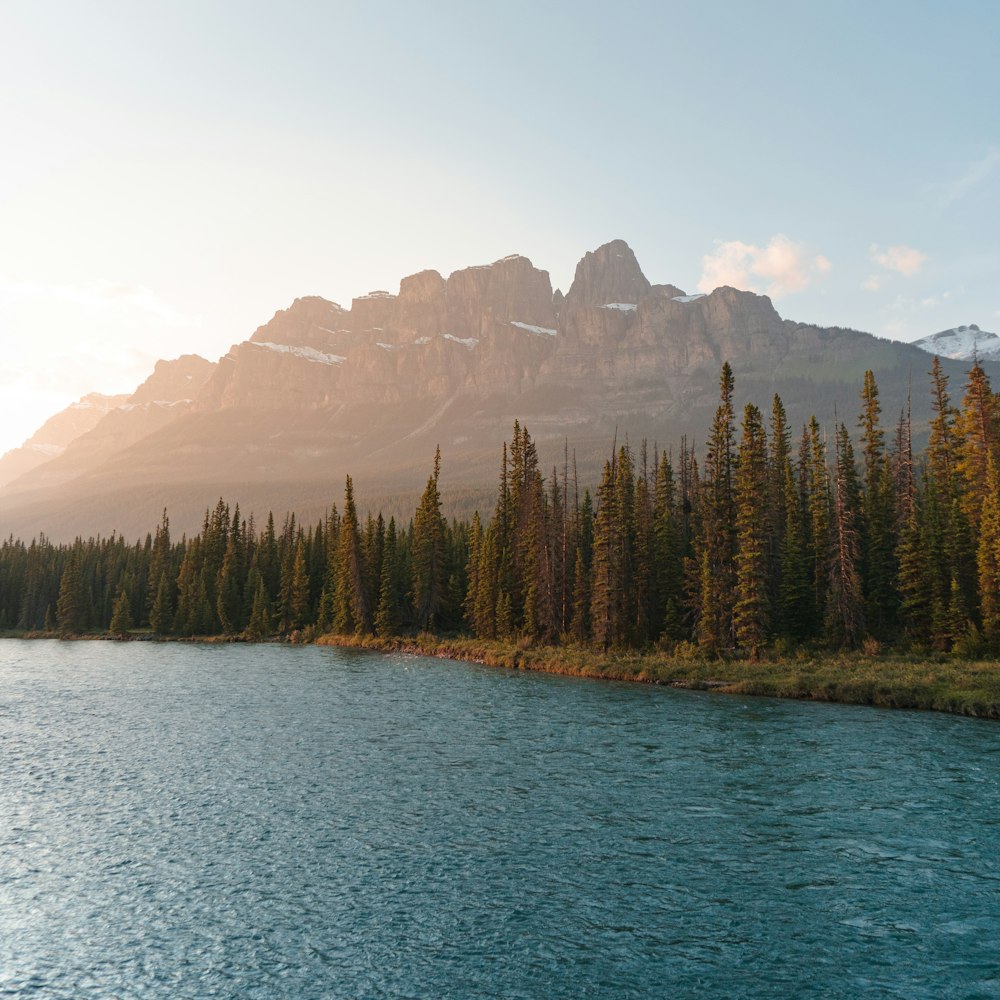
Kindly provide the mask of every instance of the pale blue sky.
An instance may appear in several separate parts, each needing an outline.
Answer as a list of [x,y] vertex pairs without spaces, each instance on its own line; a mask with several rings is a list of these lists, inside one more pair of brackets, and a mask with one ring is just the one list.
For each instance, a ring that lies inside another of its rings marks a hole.
[[582,252],[618,236],[632,244],[648,277],[694,290],[726,281],[770,293],[786,317],[909,339],[965,322],[1000,330],[1000,3],[936,3],[476,3],[378,4],[55,2],[3,1],[0,13],[0,330],[7,365],[0,373],[0,452],[17,444],[47,415],[88,390],[130,390],[158,358],[194,350],[214,359],[298,295],[319,294],[343,302],[427,266],[444,272],[521,251],[566,289]]

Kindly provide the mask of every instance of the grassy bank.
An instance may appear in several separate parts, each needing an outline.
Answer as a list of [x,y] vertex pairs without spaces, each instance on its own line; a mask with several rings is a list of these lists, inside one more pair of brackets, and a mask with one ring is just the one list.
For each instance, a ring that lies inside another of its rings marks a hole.
[[[540,671],[563,675],[654,684],[698,690],[716,690],[726,693],[802,699],[895,708],[930,710],[1000,720],[1000,661],[894,653],[876,655],[807,653],[756,662],[675,657],[660,652],[605,654],[583,647],[541,647],[463,638],[444,638],[423,634],[413,637],[384,638],[350,635],[324,635],[315,640],[317,644],[447,658],[509,669]],[[167,638],[136,630],[126,637],[132,640],[224,643],[235,640],[221,636]],[[60,638],[57,632],[5,632],[3,638]],[[73,639],[118,639],[106,633],[89,633]],[[307,633],[300,633],[292,641],[310,642]]]
[[674,658],[662,653],[636,654],[605,654],[578,647],[528,647],[470,639],[443,639],[427,635],[405,638],[389,638],[325,635],[316,640],[319,644],[441,657],[512,669],[533,670],[573,676],[632,681],[737,694],[803,699],[885,707],[940,711],[982,718],[1000,719],[1000,661],[967,661],[943,657],[937,660],[897,654],[876,655],[805,655],[757,662]]

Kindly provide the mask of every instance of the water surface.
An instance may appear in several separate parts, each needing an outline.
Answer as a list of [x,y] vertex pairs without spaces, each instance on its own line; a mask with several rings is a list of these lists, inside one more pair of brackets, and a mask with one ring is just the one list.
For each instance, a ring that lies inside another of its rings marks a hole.
[[718,696],[502,671],[434,660],[310,647],[1,641],[0,646],[0,996],[59,998],[156,997],[616,998],[621,997],[998,997],[1000,988],[1000,725],[945,716]]

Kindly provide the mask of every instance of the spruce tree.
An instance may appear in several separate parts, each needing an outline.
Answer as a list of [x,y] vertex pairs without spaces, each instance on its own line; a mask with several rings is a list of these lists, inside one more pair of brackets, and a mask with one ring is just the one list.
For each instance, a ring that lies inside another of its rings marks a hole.
[[398,569],[397,541],[395,519],[391,517],[386,531],[383,550],[378,602],[374,623],[376,634],[383,637],[393,636],[401,625],[401,598]]
[[615,489],[616,460],[614,456],[605,465],[597,495],[597,510],[594,536],[590,604],[590,623],[594,641],[607,652],[615,640],[617,627],[617,588],[619,579],[620,542],[617,536],[619,519],[616,509],[617,493]]
[[62,572],[56,609],[56,616],[59,633],[64,637],[82,632],[86,624],[85,601],[80,563],[79,547],[76,547]]
[[125,589],[120,588],[115,602],[109,626],[109,632],[120,637],[124,636],[129,633],[133,626],[133,622],[128,594]]
[[704,501],[702,511],[702,553],[697,631],[698,642],[705,652],[716,653],[730,649],[734,642],[732,596],[735,585],[736,524],[733,484],[735,423],[733,404],[734,380],[730,364],[725,362],[720,378],[720,402],[716,411],[709,437],[705,474]]
[[857,499],[853,451],[846,426],[842,423],[838,430],[835,451],[831,537],[832,542],[829,565],[830,583],[825,612],[825,625],[827,641],[832,645],[853,648],[860,643],[864,630],[863,599],[858,568],[858,543],[856,527]]
[[1000,648],[1000,464],[991,454],[988,458],[985,489],[981,514],[977,555],[978,583],[984,636],[994,649]]
[[253,590],[253,600],[246,628],[244,633],[249,640],[260,641],[272,634],[273,628],[270,603],[264,578],[260,573],[256,572]]
[[337,634],[362,633],[370,631],[370,611],[366,601],[358,522],[351,477],[346,476],[344,512],[339,528],[337,571],[333,597],[332,628]]
[[165,569],[160,575],[153,603],[149,613],[150,626],[154,634],[161,635],[168,635],[172,629],[172,588]]
[[769,496],[768,489],[767,444],[760,411],[752,403],[745,406],[735,479],[735,493],[737,540],[734,622],[736,642],[747,651],[752,660],[757,660],[768,636],[770,621],[768,568],[769,560],[767,537]]
[[427,629],[432,627],[440,611],[445,595],[447,572],[445,537],[446,526],[440,512],[441,500],[438,485],[440,469],[440,448],[435,453],[433,472],[428,481],[414,517],[412,545],[413,561],[412,571],[414,607],[418,628]]

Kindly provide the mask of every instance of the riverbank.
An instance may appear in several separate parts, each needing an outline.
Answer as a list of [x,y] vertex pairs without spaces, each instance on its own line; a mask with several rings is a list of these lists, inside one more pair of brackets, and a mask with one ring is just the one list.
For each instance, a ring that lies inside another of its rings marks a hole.
[[388,638],[328,635],[317,638],[317,644],[454,659],[510,669],[529,670],[572,676],[645,683],[697,690],[716,690],[724,693],[801,699],[894,708],[928,710],[1000,720],[1000,661],[958,661],[946,656],[934,659],[896,654],[806,654],[757,662],[676,658],[663,653],[604,654],[580,647],[536,647],[468,639],[442,639],[427,635]]
[[[882,653],[874,655],[799,652],[787,657],[766,659],[757,662],[670,656],[663,652],[605,654],[580,646],[536,646],[461,638],[441,638],[424,633],[417,636],[384,638],[368,636],[326,634],[313,640],[307,633],[295,633],[291,639],[269,639],[265,642],[295,642],[451,659],[507,669],[535,671],[586,678],[636,682],[694,690],[711,690],[731,694],[799,699],[892,708],[936,711],[973,717],[1000,720],[1000,660],[964,660],[943,654],[933,655]],[[123,636],[95,633],[79,634],[72,639],[131,641],[225,643],[248,641],[225,636],[161,637],[142,629]],[[59,639],[55,632],[6,632],[0,638]]]

